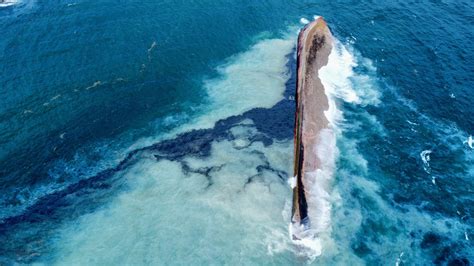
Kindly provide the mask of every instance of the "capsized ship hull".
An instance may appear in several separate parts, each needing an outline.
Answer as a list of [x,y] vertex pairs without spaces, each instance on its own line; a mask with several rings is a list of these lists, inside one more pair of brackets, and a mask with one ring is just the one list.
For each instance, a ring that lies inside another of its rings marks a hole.
[[310,180],[314,174],[321,168],[321,159],[316,152],[322,138],[318,137],[323,130],[331,130],[329,123],[324,113],[329,108],[328,99],[325,93],[324,88],[318,74],[319,69],[327,64],[330,53],[332,49],[332,43],[333,37],[326,23],[323,18],[319,18],[305,26],[300,32],[298,37],[297,58],[297,72],[296,105],[294,135],[294,174],[296,181],[293,190],[292,225],[299,230],[293,230],[292,235],[293,239],[300,239],[300,233],[311,227],[311,204],[309,192],[309,187],[315,183]]

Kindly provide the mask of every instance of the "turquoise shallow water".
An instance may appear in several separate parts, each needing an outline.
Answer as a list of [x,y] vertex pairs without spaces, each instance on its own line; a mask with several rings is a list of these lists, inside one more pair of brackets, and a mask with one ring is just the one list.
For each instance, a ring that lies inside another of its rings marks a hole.
[[[470,265],[474,262],[472,206],[473,202],[474,152],[468,141],[474,130],[473,85],[473,4],[468,1],[419,1],[380,3],[365,1],[242,1],[158,1],[154,2],[26,1],[0,10],[1,35],[0,40],[0,259],[3,263],[112,264],[360,264],[439,264]],[[326,189],[318,194],[324,215],[317,220],[319,249],[309,250],[290,242],[288,231],[291,192],[286,179],[291,175],[294,78],[294,47],[301,18],[312,20],[314,15],[323,15],[340,43],[327,70],[328,92],[337,105],[335,164]]]

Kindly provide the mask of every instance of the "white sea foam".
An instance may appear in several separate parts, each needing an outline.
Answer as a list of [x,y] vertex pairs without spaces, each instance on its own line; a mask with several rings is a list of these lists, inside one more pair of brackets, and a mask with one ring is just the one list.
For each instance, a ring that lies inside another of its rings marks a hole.
[[153,41],[153,42],[149,48],[148,48],[147,52],[148,56],[148,60],[151,61],[152,59],[152,53],[156,46],[157,46],[157,42],[155,41]]
[[7,0],[1,3],[0,4],[0,8],[12,6],[17,4],[21,2],[17,0]]
[[433,152],[430,150],[425,150],[421,152],[420,155],[422,159],[423,163],[428,164],[430,163],[428,163],[430,160],[430,154]]
[[307,19],[303,17],[303,18],[300,19],[300,23],[304,25],[308,24],[309,23],[311,22]]
[[103,84],[103,82],[99,80],[99,81],[94,82],[93,84],[85,88],[85,90],[88,90],[99,86]]
[[[333,48],[329,56],[327,65],[321,68],[319,72],[319,75],[324,86],[326,93],[331,96],[342,99],[346,102],[354,103],[358,103],[361,101],[355,90],[353,88],[350,78],[355,75],[353,69],[357,64],[353,55],[338,41],[334,39]],[[340,118],[338,115],[336,118]]]
[[474,149],[473,143],[474,145],[474,139],[473,141],[472,135],[470,135],[467,140],[463,142],[463,144],[467,144],[468,147],[472,149]]
[[56,95],[49,100],[52,101],[59,99],[61,96],[61,94],[58,94]]
[[288,180],[287,181],[291,189],[294,189],[296,186],[296,176],[295,176],[288,178]]
[[[358,104],[363,106],[368,105],[378,105],[380,102],[380,94],[378,86],[373,77],[376,73],[376,69],[371,60],[362,57],[349,46],[347,47],[335,38],[333,47],[328,63],[325,67],[321,68],[319,74],[327,94],[349,103]],[[355,73],[354,68],[358,66],[364,67],[367,73]],[[340,118],[340,114],[333,117]]]
[[420,155],[421,158],[423,163],[423,167],[426,173],[427,172],[429,175],[431,172],[430,165],[429,163],[431,159],[430,154],[433,152],[430,150],[425,150],[421,152]]
[[402,258],[404,254],[404,252],[401,252],[397,259],[396,260],[395,265],[398,266],[403,262],[402,259]]

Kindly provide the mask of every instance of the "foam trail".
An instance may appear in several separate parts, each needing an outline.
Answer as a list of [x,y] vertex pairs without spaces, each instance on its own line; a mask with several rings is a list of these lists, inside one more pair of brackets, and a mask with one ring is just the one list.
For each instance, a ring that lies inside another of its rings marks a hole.
[[85,90],[87,90],[98,87],[98,86],[103,85],[103,82],[99,80],[99,81],[94,82],[93,84],[85,88]]
[[21,1],[11,0],[7,0],[5,1],[0,3],[0,8],[12,6],[17,4]]
[[470,135],[467,140],[462,143],[467,144],[469,148],[474,149],[474,139],[473,141],[472,135]]
[[155,41],[153,41],[151,45],[148,49],[147,52],[148,56],[148,60],[151,61],[152,59],[152,53],[156,47],[157,46],[157,42]]
[[426,173],[427,172],[429,175],[431,172],[430,166],[429,162],[431,158],[430,159],[430,154],[433,152],[430,150],[425,150],[420,153],[420,156],[423,162],[423,167]]

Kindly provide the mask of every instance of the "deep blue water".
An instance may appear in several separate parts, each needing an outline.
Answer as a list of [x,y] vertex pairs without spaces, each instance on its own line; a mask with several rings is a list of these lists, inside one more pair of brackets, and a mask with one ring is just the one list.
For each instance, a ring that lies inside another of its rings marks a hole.
[[[344,116],[337,140],[338,155],[333,186],[340,199],[333,201],[331,238],[336,244],[326,247],[313,263],[392,264],[420,265],[435,264],[469,265],[473,263],[474,150],[465,142],[474,131],[474,50],[474,4],[470,1],[283,1],[97,1],[25,1],[14,6],[0,9],[0,259],[4,263],[84,263],[80,256],[70,259],[76,248],[85,257],[117,257],[115,263],[136,264],[135,260],[120,261],[120,254],[145,238],[135,224],[127,226],[131,235],[141,234],[133,244],[112,245],[84,237],[104,222],[97,216],[105,209],[120,214],[127,209],[116,202],[129,195],[149,212],[160,209],[171,216],[185,217],[199,224],[199,218],[185,212],[197,209],[187,197],[174,205],[159,205],[165,196],[151,206],[133,193],[150,184],[134,184],[148,179],[141,169],[150,169],[147,160],[157,160],[161,172],[169,174],[162,162],[178,163],[187,181],[194,175],[207,177],[207,187],[227,188],[213,178],[213,171],[231,179],[245,176],[248,183],[282,184],[289,175],[285,167],[275,167],[274,156],[291,164],[292,152],[280,152],[280,146],[291,148],[293,119],[294,65],[292,45],[276,43],[258,48],[268,40],[295,40],[301,17],[324,16],[335,36],[350,52],[357,62],[349,79],[352,88],[363,100],[355,103],[338,97],[337,103]],[[308,262],[289,248],[268,253],[265,247],[260,258],[252,258],[243,250],[240,256],[250,260],[238,260],[230,240],[213,243],[204,238],[199,246],[223,246],[215,263],[274,264],[300,264]],[[151,248],[155,242],[170,241],[158,230],[140,250],[149,250],[141,264],[187,264],[168,255],[172,251]],[[219,156],[212,146],[234,141],[229,157]],[[222,170],[229,160],[245,168],[255,168],[254,176],[238,170]],[[284,71],[273,70],[272,54],[284,61]],[[193,234],[181,238],[183,247],[202,238]],[[274,197],[276,202],[292,199],[288,189]],[[205,265],[204,252],[195,254],[194,263]],[[154,218],[159,228],[171,227],[170,221]],[[246,157],[256,156],[257,165],[239,163]],[[273,81],[281,79],[284,89],[272,91]],[[202,121],[219,122],[209,128],[198,129]],[[229,235],[239,225],[223,218],[229,224]],[[248,136],[246,147],[236,140],[242,135]],[[88,263],[99,264],[115,262],[97,259]],[[68,250],[61,245],[70,239],[74,240]],[[184,230],[197,230],[199,226],[183,225]],[[174,246],[177,255],[185,248]],[[286,228],[284,219],[275,224]],[[84,242],[93,247],[82,248]],[[138,215],[137,220],[149,219]]]

